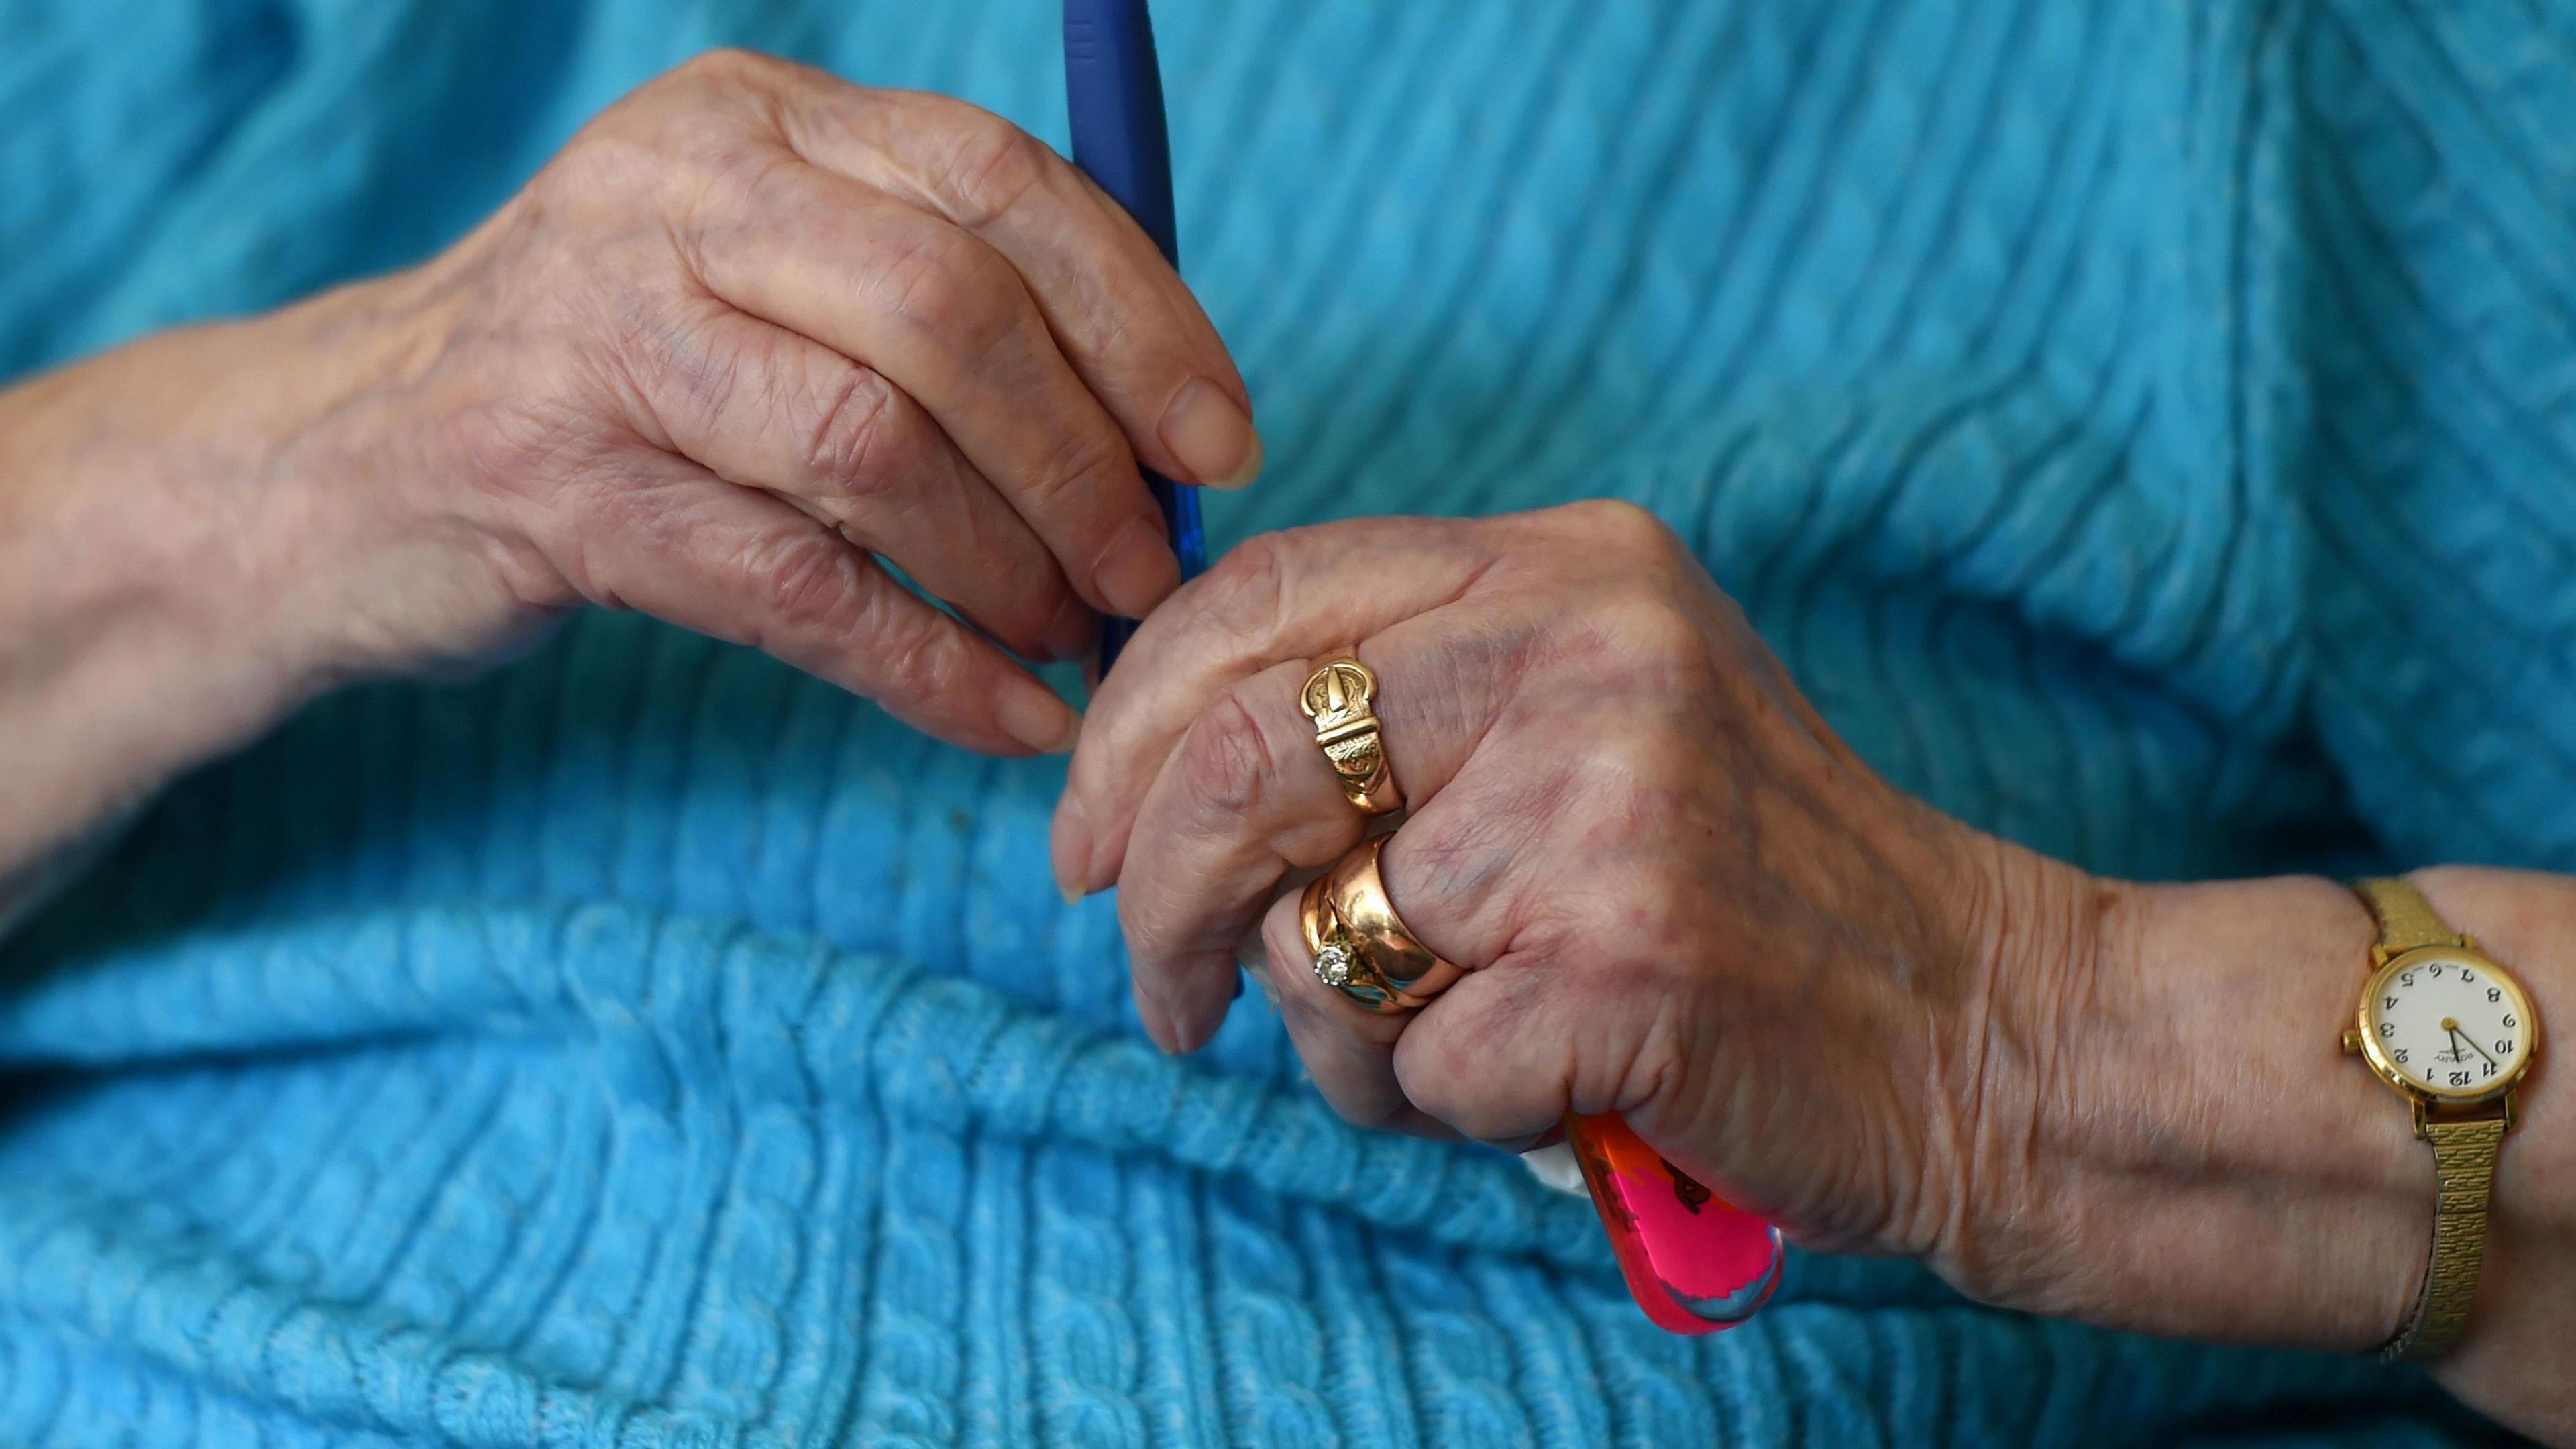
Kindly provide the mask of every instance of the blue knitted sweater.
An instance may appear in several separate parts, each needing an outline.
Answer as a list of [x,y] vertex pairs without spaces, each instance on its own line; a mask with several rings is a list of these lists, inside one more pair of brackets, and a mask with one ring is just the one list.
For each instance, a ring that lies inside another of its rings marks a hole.
[[[1713,1340],[1666,1338],[1628,1306],[1585,1204],[1540,1190],[1507,1158],[1348,1131],[1316,1102],[1256,997],[1200,1058],[1162,1060],[1136,1032],[1109,902],[1060,907],[1043,863],[1060,762],[990,763],[937,746],[761,657],[624,617],[595,616],[482,682],[347,692],[167,793],[103,865],[0,953],[0,1445],[1545,1445],[2438,1441],[2481,1433],[2416,1378],[2324,1356],[2204,1350],[1977,1309],[1905,1266],[1802,1257],[1761,1320]],[[1890,776],[1966,819],[2101,870],[2174,877],[2387,857],[2576,865],[2576,21],[2552,6],[1887,0],[1164,0],[1186,269],[1246,366],[1273,464],[1261,487],[1208,502],[1219,541],[1332,515],[1490,511],[1613,494],[1656,508],[1740,598],[1833,723]],[[745,42],[878,82],[963,93],[1060,140],[1061,86],[1050,0],[0,0],[0,374],[422,257],[497,203],[596,107],[706,45]]]

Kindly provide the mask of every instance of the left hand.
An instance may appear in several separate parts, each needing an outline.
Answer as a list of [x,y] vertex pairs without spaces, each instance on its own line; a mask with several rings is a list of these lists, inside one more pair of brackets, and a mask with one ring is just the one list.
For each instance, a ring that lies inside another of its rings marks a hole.
[[[2433,1190],[2430,1159],[2382,1088],[2336,1049],[2375,929],[2348,890],[2317,877],[2148,886],[2093,877],[1952,821],[1885,783],[1835,737],[1677,539],[1635,507],[1590,503],[1489,520],[1364,519],[1255,539],[1175,595],[1145,626],[1094,699],[1055,824],[1055,869],[1070,891],[1116,885],[1144,1023],[1167,1050],[1203,1044],[1226,1014],[1238,934],[1261,917],[1267,981],[1318,1088],[1353,1122],[1523,1146],[1550,1134],[1564,1113],[1619,1111],[1660,1153],[1810,1246],[1912,1256],[1981,1301],[2175,1336],[2366,1351],[2402,1323],[2421,1273]],[[1386,891],[1416,937],[1470,973],[1417,1010],[1375,1016],[1315,978],[1283,880],[1334,860],[1365,832],[1297,705],[1318,658],[1347,648],[1376,672],[1382,745],[1411,809],[1379,860]],[[2521,1429],[2576,1443],[2576,1399],[2567,1388],[2571,1150],[2563,1097],[2536,1072],[2497,1176],[2495,1233],[2470,1334],[2437,1370],[2445,1385]],[[2419,877],[2448,919],[2472,922],[2543,1000],[2569,996],[2576,879],[2449,868]]]
[[[1232,995],[1237,941],[1266,907],[1267,972],[1287,1027],[1323,1095],[1353,1122],[1523,1145],[1545,1138],[1567,1112],[1619,1111],[1673,1160],[1814,1241],[1927,1256],[1961,1250],[1971,1192],[1993,1204],[2010,1154],[1988,1152],[2041,1099],[2048,1033],[2036,1021],[2081,950],[2035,951],[2042,973],[2002,970],[1999,902],[2081,877],[1941,816],[1884,783],[1833,735],[1681,543],[1649,514],[1620,503],[1591,503],[1483,521],[1371,519],[1298,530],[1249,542],[1150,618],[1092,704],[1055,825],[1055,867],[1068,892],[1116,885],[1144,1024],[1166,1050],[1194,1049],[1215,1033]],[[1373,1016],[1314,978],[1284,878],[1329,863],[1364,835],[1296,703],[1318,658],[1348,647],[1378,675],[1383,745],[1411,812],[1381,860],[1388,891],[1416,935],[1472,974],[1416,1012]]]

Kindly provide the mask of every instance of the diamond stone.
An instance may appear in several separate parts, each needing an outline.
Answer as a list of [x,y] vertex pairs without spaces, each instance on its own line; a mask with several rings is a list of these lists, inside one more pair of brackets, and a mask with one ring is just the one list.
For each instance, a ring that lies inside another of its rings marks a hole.
[[1340,942],[1328,942],[1315,953],[1313,966],[1316,976],[1326,984],[1338,987],[1349,985],[1353,963],[1352,952]]

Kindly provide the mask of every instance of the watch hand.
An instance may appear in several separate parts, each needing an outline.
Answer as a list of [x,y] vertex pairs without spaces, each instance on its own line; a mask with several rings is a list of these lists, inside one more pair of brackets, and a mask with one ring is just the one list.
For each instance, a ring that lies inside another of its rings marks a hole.
[[[2483,1047],[2479,1046],[2473,1038],[2463,1037],[2469,1046],[2492,1065],[2496,1061]],[[2459,1035],[2455,1030],[2454,1035]]]

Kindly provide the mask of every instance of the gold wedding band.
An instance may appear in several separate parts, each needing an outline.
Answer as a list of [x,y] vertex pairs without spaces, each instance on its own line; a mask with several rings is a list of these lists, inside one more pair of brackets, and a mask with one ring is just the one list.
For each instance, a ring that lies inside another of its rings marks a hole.
[[1317,978],[1372,1012],[1383,1013],[1420,1007],[1465,975],[1462,968],[1433,954],[1399,919],[1379,871],[1379,856],[1387,835],[1365,840],[1309,885],[1301,900],[1301,929]]
[[1405,803],[1385,759],[1378,721],[1373,712],[1377,681],[1373,672],[1355,658],[1345,655],[1326,662],[1312,673],[1301,691],[1301,710],[1315,725],[1315,737],[1353,806],[1372,817],[1399,809]]

